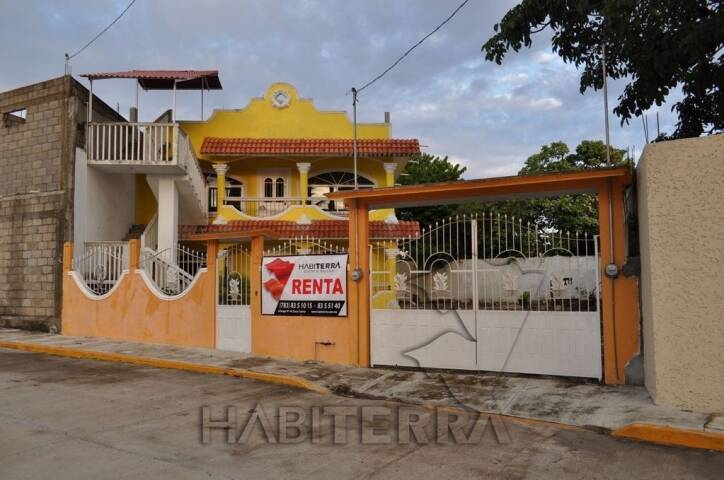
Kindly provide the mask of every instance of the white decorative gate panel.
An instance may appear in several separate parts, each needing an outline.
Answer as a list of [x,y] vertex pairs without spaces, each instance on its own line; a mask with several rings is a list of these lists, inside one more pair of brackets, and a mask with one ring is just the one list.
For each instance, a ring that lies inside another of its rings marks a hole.
[[433,368],[463,369],[468,370],[476,369],[475,356],[475,320],[473,311],[450,311],[445,313],[432,310],[411,310],[379,309],[372,312],[371,361],[373,365],[390,365]]
[[372,269],[370,282],[373,308],[371,322],[371,359],[373,365],[394,365],[601,378],[601,334],[598,301],[599,280],[596,238],[586,235],[547,231],[499,214],[457,218],[431,226],[418,237],[376,243],[371,246]]
[[478,315],[477,346],[479,370],[596,378],[601,377],[600,319],[597,312],[532,312],[486,311]]

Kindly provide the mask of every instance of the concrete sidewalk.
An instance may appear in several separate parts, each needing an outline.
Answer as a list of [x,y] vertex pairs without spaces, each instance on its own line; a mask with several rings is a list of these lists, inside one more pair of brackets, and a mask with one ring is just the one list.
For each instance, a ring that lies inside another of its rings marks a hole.
[[609,386],[557,378],[546,378],[484,373],[458,373],[402,370],[389,368],[362,368],[274,359],[217,350],[137,343],[82,337],[74,337],[0,328],[0,348],[9,348],[74,357],[123,362],[201,372],[231,375],[282,384],[345,396],[388,400],[421,405],[453,407],[538,421],[550,422],[609,432],[617,436],[666,443],[724,450],[724,415],[707,412],[692,412],[654,405],[645,388],[638,386]]

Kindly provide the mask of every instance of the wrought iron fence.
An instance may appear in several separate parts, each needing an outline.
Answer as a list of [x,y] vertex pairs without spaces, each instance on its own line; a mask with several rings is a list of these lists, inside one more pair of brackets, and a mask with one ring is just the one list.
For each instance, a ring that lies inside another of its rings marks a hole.
[[139,268],[143,269],[149,277],[162,292],[169,295],[176,295],[185,291],[190,285],[201,268],[206,267],[206,252],[195,251],[179,244],[175,249],[171,248],[156,252],[149,249],[142,251],[139,263]]
[[317,238],[304,236],[306,237],[296,237],[288,239],[276,244],[264,251],[265,255],[270,256],[295,255],[335,254],[342,254],[347,252],[347,247],[346,242],[323,241]]
[[129,268],[128,246],[127,242],[86,242],[84,246],[84,253],[72,260],[72,269],[78,273],[89,290],[98,295],[103,295],[114,287],[123,272]]
[[503,215],[485,214],[471,217],[464,216],[452,218],[423,229],[420,236],[375,242],[371,246],[372,271],[370,276],[372,297],[384,296],[389,300],[384,304],[390,308],[421,309],[573,311],[596,311],[598,307],[598,261],[597,238],[587,234],[547,231],[539,226]]
[[237,244],[221,250],[217,258],[218,286],[218,296],[217,301],[218,305],[250,305],[250,292],[251,258],[248,248],[245,245]]

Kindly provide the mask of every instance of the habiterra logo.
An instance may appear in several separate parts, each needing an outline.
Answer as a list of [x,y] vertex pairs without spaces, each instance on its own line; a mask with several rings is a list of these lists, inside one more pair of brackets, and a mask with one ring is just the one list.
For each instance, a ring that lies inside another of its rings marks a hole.
[[277,258],[265,266],[267,270],[274,275],[275,278],[272,278],[266,281],[263,286],[272,296],[277,302],[279,300],[293,270],[294,270],[295,264],[279,258]]

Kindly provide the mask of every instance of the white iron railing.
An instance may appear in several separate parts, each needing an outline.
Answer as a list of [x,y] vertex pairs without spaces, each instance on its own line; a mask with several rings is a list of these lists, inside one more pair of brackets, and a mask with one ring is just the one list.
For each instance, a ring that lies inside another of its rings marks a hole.
[[554,232],[509,216],[494,214],[455,217],[432,225],[422,231],[420,236],[374,242],[370,247],[371,269],[370,276],[372,297],[389,291],[396,299],[394,308],[430,310],[505,310],[579,312],[598,311],[598,262],[597,237],[584,233]]
[[177,163],[178,124],[172,123],[163,123],[89,122],[87,128],[87,153],[89,161],[107,162],[106,161],[130,164],[159,165],[172,164]]
[[187,171],[187,177],[196,200],[200,207],[202,212],[208,212],[208,197],[206,194],[206,184],[205,179],[195,155],[190,141],[183,131],[177,130],[177,156],[179,164]]
[[78,273],[89,290],[98,295],[102,295],[110,291],[117,282],[123,272],[129,268],[128,243],[124,242],[85,242],[85,253],[73,259],[72,269]]
[[336,209],[336,204],[325,197],[282,197],[278,198],[262,197],[232,197],[230,196],[225,198],[224,204],[235,208],[241,212],[251,216],[264,218],[279,214],[291,207],[296,206],[308,205],[317,206],[324,211],[334,215],[346,217],[349,212],[345,209]]
[[265,250],[264,254],[268,256],[297,255],[337,254],[342,254],[347,253],[347,248],[346,241],[338,242],[325,241],[309,236],[297,237],[288,239],[276,244],[272,244],[271,247]]
[[204,252],[198,252],[183,246],[178,246],[174,249],[166,249],[159,252],[147,249],[141,252],[141,257],[139,261],[139,268],[143,269],[149,277],[163,293],[170,295],[176,295],[185,291],[191,284],[201,268],[206,267],[206,256]]

